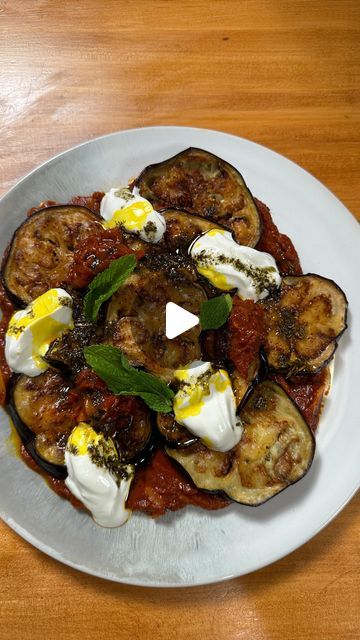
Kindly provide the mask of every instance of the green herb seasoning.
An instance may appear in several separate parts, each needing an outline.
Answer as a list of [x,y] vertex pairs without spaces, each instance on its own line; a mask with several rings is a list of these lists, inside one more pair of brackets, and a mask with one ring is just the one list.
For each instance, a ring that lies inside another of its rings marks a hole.
[[228,256],[221,254],[215,256],[204,249],[198,253],[195,259],[200,267],[214,269],[217,264],[230,265],[236,270],[252,280],[254,286],[257,294],[260,295],[266,289],[270,294],[277,288],[271,276],[272,274],[276,273],[276,269],[272,266],[260,267],[245,264],[241,259]]

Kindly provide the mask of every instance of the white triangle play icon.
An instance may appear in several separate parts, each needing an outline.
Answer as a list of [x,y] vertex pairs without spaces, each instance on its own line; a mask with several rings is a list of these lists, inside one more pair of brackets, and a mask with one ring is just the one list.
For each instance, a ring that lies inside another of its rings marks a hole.
[[174,303],[170,302],[166,304],[166,336],[168,339],[172,339],[180,335],[195,326],[199,323],[199,318],[195,315],[182,308]]

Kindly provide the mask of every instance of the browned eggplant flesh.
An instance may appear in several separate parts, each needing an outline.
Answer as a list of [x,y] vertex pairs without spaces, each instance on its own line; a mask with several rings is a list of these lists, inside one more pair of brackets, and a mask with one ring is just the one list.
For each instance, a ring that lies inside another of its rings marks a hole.
[[[206,294],[195,278],[193,272],[172,258],[164,255],[157,261],[139,266],[127,280],[123,287],[111,297],[107,312],[105,334],[105,341],[122,350],[133,365],[142,366],[150,372],[171,381],[175,369],[201,357],[200,336],[201,330],[199,324],[172,340],[167,339],[165,333],[165,311],[167,302],[172,302],[194,314],[199,316],[201,304],[206,300]],[[162,269],[157,268],[162,264]]]
[[[133,400],[130,412],[122,407],[123,399],[107,393],[103,394],[97,390],[87,395],[86,406],[88,415],[87,420],[92,424],[93,428],[113,440],[120,460],[125,463],[141,464],[150,452],[152,442],[152,416],[146,405],[138,398]],[[106,408],[110,399],[109,408]]]
[[145,168],[138,178],[136,183],[141,195],[149,200],[156,209],[173,208],[182,209],[209,219],[230,229],[238,243],[253,247],[259,242],[261,231],[261,223],[255,202],[240,173],[227,162],[207,151],[195,148],[189,148],[171,158],[157,164],[151,165]]
[[198,438],[196,437],[185,427],[176,422],[174,414],[169,414],[157,413],[157,427],[161,435],[165,440],[167,445],[170,447],[187,447],[197,442]]
[[346,328],[347,301],[343,292],[333,281],[314,274],[308,274],[301,276],[288,276],[283,279],[278,298],[265,302],[266,323],[267,330],[264,346],[269,365],[273,370],[291,375],[295,375],[299,373],[314,373],[318,371],[330,361],[335,351],[338,339]]
[[175,251],[178,249],[187,249],[193,240],[198,236],[212,229],[224,229],[224,226],[219,224],[212,220],[196,215],[187,213],[189,212],[173,209],[167,209],[161,212],[166,222],[166,230],[164,236],[164,241],[169,251]]
[[103,228],[98,218],[94,213],[84,207],[72,205],[50,207],[40,210],[27,219],[17,230],[14,234],[2,273],[4,283],[9,293],[23,304],[27,304],[40,295],[52,288],[64,285],[73,259],[73,255],[76,243],[86,237],[97,233]]
[[35,447],[40,456],[49,462],[56,465],[64,464],[64,455],[66,442],[73,428],[77,425],[81,407],[81,399],[72,386],[59,372],[49,368],[41,375],[34,377],[22,375],[15,382],[11,401],[19,419],[34,435]]
[[264,381],[256,387],[240,413],[243,429],[241,441],[233,450],[223,453],[209,450],[200,443],[185,449],[166,449],[168,455],[179,463],[189,475],[198,488],[209,491],[221,491],[234,501],[251,506],[256,506],[266,501],[304,476],[310,467],[314,456],[315,442],[313,435],[302,415],[296,406],[281,387],[274,382]]
[[[64,465],[65,447],[71,431],[80,421],[85,419],[97,430],[112,438],[122,461],[127,462],[140,463],[144,458],[149,447],[152,434],[152,427],[150,413],[147,407],[138,399],[133,401],[131,414],[125,413],[116,404],[124,401],[99,390],[78,392],[75,386],[56,369],[48,369],[42,374],[33,378],[23,375],[16,379],[11,396],[11,412],[20,436],[24,442],[33,444],[34,453],[51,465]],[[37,460],[42,467],[41,461]]]

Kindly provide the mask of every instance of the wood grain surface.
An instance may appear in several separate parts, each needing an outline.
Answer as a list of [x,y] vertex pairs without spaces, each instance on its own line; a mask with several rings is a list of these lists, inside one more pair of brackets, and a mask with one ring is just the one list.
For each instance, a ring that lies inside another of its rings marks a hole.
[[[0,132],[0,193],[4,192],[29,170],[65,148],[98,135],[125,128],[161,124],[191,125],[228,131],[266,145],[297,162],[326,184],[360,220],[359,157],[360,120],[359,99],[360,73],[360,4],[358,0],[250,1],[93,1],[0,0]],[[0,523],[0,639],[69,638],[148,638],[287,639],[354,639],[360,636],[359,496],[353,500],[325,530],[296,552],[257,573],[221,584],[199,588],[171,590],[143,589],[113,584],[81,574],[44,556]]]

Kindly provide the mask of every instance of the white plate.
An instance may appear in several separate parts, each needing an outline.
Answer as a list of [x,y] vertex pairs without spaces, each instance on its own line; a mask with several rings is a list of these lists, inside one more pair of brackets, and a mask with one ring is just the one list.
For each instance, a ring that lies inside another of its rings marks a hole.
[[35,546],[55,558],[78,569],[112,580],[144,586],[180,586],[210,583],[254,571],[286,555],[311,538],[343,508],[359,486],[359,457],[360,437],[358,407],[360,332],[354,330],[359,320],[359,287],[360,261],[358,224],[341,202],[320,183],[297,165],[268,149],[243,139],[213,131],[175,127],[155,127],[120,132],[85,143],[49,160],[18,183],[0,202],[1,254],[14,230],[23,219],[28,208],[48,199],[66,202],[74,194],[88,194],[125,182],[148,164],[162,160],[189,146],[202,147],[222,157],[240,170],[253,193],[271,207],[275,221],[282,231],[289,234],[298,250],[304,271],[315,272],[334,279],[346,292],[350,305],[349,321],[350,327],[341,341],[337,354],[334,384],[321,421],[317,439],[316,457],[310,471],[304,479],[262,506],[254,508],[237,505],[214,513],[190,507],[155,521],[143,515],[134,515],[126,526],[115,530],[106,530],[96,526],[89,517],[79,512],[51,491],[42,479],[11,453],[8,440],[10,423],[2,410],[0,417],[0,516],[16,531]]

